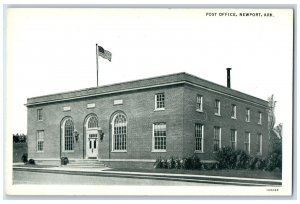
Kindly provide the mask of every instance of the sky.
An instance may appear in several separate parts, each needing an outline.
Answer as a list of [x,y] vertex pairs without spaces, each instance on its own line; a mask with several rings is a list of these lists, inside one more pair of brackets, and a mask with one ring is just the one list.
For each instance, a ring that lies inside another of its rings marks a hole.
[[[282,121],[284,134],[291,136],[292,102],[293,30],[291,10],[271,9],[273,10],[198,9],[90,9],[8,8],[6,19],[6,84],[8,129],[13,133],[27,133],[27,121],[26,102],[27,98],[50,94],[87,88],[96,87],[96,43],[112,53],[112,62],[99,57],[99,86],[181,72],[186,72],[218,84],[226,86],[226,68],[231,66],[231,88],[265,100],[273,94],[277,103],[275,115],[277,119],[277,124]],[[253,13],[272,13],[272,17],[252,17],[240,16],[239,13]],[[236,13],[238,16],[226,16],[230,13]],[[208,15],[216,12],[216,16]]]

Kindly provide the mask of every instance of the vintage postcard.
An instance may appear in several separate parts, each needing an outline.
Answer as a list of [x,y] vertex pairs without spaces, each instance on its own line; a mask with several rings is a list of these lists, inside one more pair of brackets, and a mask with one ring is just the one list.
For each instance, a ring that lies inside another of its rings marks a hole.
[[5,18],[5,92],[6,96],[5,159],[5,192],[9,195],[115,195],[193,196],[292,196],[293,112],[293,80],[294,8],[195,8],[174,8],[170,7],[152,8],[26,8],[7,6]]

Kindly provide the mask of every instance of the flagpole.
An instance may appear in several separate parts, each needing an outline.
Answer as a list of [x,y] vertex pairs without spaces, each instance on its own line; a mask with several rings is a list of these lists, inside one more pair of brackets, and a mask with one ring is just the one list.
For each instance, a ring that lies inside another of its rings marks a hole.
[[96,43],[96,61],[97,75],[97,88],[98,86],[98,46]]

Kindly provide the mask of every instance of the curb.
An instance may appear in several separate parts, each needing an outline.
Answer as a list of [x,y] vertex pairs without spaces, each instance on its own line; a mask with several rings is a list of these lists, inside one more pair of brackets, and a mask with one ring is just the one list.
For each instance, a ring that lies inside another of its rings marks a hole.
[[268,179],[241,178],[235,177],[225,177],[217,176],[197,175],[175,174],[152,173],[134,172],[109,171],[108,168],[99,169],[96,171],[93,169],[81,169],[67,168],[63,169],[45,168],[35,168],[17,167],[13,167],[13,170],[22,171],[32,172],[47,173],[61,174],[74,175],[91,176],[114,177],[124,178],[147,179],[165,180],[174,181],[178,181],[200,183],[221,184],[225,185],[246,186],[282,186],[282,180]]

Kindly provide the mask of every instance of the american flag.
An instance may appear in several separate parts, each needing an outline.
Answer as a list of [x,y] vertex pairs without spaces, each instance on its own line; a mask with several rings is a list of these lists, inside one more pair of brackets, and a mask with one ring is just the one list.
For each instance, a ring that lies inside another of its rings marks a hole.
[[98,56],[104,57],[103,58],[108,60],[111,61],[112,56],[111,52],[108,51],[104,49],[100,46],[98,46]]

